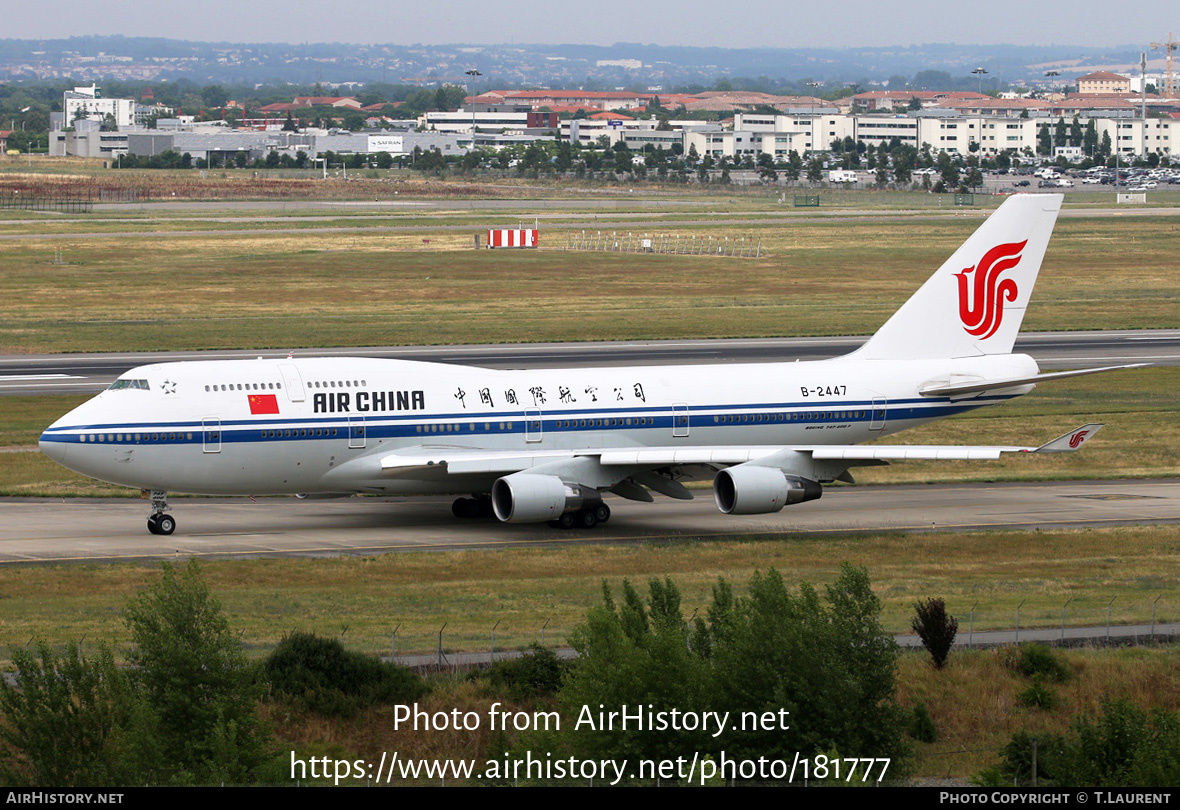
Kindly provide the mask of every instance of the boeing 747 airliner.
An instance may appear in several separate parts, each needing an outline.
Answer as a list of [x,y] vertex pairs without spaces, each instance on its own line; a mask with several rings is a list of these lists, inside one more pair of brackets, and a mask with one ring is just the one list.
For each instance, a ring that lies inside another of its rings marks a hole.
[[161,363],[136,368],[43,431],[39,447],[56,461],[87,476],[151,492],[150,532],[167,535],[177,527],[166,500],[167,492],[219,495],[452,493],[472,496],[456,500],[452,511],[461,518],[492,514],[501,521],[590,527],[611,517],[603,493],[649,502],[655,493],[684,500],[693,497],[683,482],[711,478],[716,506],[727,514],[769,513],[821,496],[823,483],[851,480],[849,468],[904,459],[994,459],[1007,452],[1076,451],[1102,427],[1088,424],[1040,447],[888,445],[879,440],[902,430],[1025,394],[1041,381],[1109,369],[1090,369],[1042,374],[1033,358],[1012,351],[1063,197],[1031,194],[1009,198],[859,350],[839,359],[792,363],[509,370],[378,359],[273,359]]

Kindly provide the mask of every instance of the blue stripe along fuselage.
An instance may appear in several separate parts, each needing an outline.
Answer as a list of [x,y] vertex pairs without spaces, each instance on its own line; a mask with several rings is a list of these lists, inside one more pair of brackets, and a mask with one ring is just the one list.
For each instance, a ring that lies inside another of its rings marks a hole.
[[[195,432],[191,438],[176,438],[171,443],[202,442],[201,430],[217,429],[223,442],[259,441],[258,431],[334,428],[345,431],[363,424],[367,436],[397,438],[434,436],[444,432],[499,435],[526,432],[527,422],[541,416],[541,429],[546,433],[573,433],[630,428],[647,430],[673,427],[676,415],[666,407],[631,407],[618,409],[524,410],[496,413],[462,413],[387,415],[338,414],[322,417],[274,419],[219,420],[213,416],[201,421],[82,424],[47,428],[41,439],[48,441],[89,443],[83,436],[92,432],[122,436],[102,439],[106,444],[152,444],[150,439],[133,438],[136,434],[168,432]],[[1013,395],[990,396],[955,403],[948,399],[913,398],[889,402],[884,414],[874,412],[872,401],[839,401],[687,406],[690,427],[699,429],[715,425],[731,427],[736,423],[699,421],[711,417],[747,417],[764,415],[815,414],[811,418],[787,419],[775,424],[790,425],[838,422],[863,422],[883,418],[886,423],[914,419],[930,419],[958,414],[1011,399]],[[653,421],[644,425],[594,424],[595,420],[624,419],[650,417]],[[424,425],[467,423],[467,430],[435,432],[421,430]],[[341,436],[274,436],[278,439],[319,440]],[[769,424],[763,420],[735,424]],[[834,412],[844,412],[837,418],[828,415]],[[511,421],[512,427],[499,427]],[[575,420],[580,424],[561,424]]]

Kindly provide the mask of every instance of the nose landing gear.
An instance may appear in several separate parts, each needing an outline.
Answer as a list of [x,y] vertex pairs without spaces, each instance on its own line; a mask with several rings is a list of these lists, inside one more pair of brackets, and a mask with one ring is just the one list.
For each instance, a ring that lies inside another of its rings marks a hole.
[[152,490],[150,494],[151,505],[153,511],[147,520],[147,526],[150,533],[156,535],[171,535],[176,529],[176,520],[165,512],[171,508],[167,504],[165,491]]

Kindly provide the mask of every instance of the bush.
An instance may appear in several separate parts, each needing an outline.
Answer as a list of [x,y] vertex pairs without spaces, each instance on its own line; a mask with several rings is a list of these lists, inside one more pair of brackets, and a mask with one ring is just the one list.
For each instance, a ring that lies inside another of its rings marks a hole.
[[917,601],[914,605],[916,615],[910,624],[912,628],[920,637],[924,646],[931,656],[934,667],[939,670],[944,667],[957,633],[958,623],[956,619],[946,612],[945,603],[942,599],[928,598],[925,603]]
[[496,661],[487,672],[486,677],[491,685],[504,690],[510,699],[520,701],[539,697],[556,695],[568,666],[559,660],[554,651],[533,642],[518,658]]
[[1003,750],[1000,764],[979,776],[980,783],[996,786],[1031,785],[1034,738],[1036,742],[1038,785],[1056,784],[1077,787],[1169,787],[1180,783],[1180,720],[1175,713],[1141,708],[1126,699],[1105,699],[1098,714],[1086,712],[1074,717],[1069,733],[1065,735],[1042,734],[1036,739],[1027,729],[1016,732]]
[[34,652],[14,647],[10,653],[17,672],[13,684],[0,677],[0,784],[13,787],[76,787],[127,783],[136,777],[128,762],[130,731],[135,714],[134,699],[124,672],[116,668],[111,652],[103,646],[92,660],[81,656],[73,644],[60,656],[41,641]]
[[1022,706],[1044,710],[1051,710],[1057,703],[1056,696],[1045,684],[1043,678],[1039,675],[1034,675],[1030,686],[1018,694],[1017,700]]
[[569,714],[578,715],[584,707],[651,706],[653,711],[729,711],[731,720],[746,712],[769,712],[777,722],[757,729],[685,729],[671,732],[580,730],[571,743],[589,754],[623,758],[674,758],[688,751],[739,758],[792,758],[796,752],[873,751],[875,756],[893,758],[890,777],[903,773],[908,747],[904,737],[909,717],[895,702],[896,643],[880,626],[880,602],[872,592],[866,570],[845,564],[837,581],[821,592],[806,583],[790,589],[776,570],[754,574],[746,596],[737,596],[725,580],[718,581],[705,617],[688,626],[682,614],[679,591],[671,580],[651,579],[646,600],[626,581],[618,603],[604,586],[604,604],[591,609],[586,622],[574,631],[570,641],[580,655],[558,696]]
[[919,702],[913,708],[910,722],[909,733],[912,738],[923,743],[935,743],[938,737],[936,728],[924,702]]
[[148,781],[177,784],[246,784],[253,781],[256,767],[266,760],[269,735],[258,720],[254,668],[246,661],[236,634],[232,633],[218,601],[211,595],[195,559],[179,571],[165,562],[161,580],[129,600],[123,615],[135,645],[129,660],[136,666],[131,675],[143,706],[151,713],[152,759],[141,764]]
[[1059,683],[1063,683],[1069,680],[1070,672],[1067,666],[1053,650],[1046,645],[1033,643],[1021,644],[1018,668],[1019,672],[1027,677],[1039,676],[1044,679]]
[[385,663],[375,658],[346,650],[338,640],[322,638],[310,633],[294,633],[284,638],[265,661],[262,672],[275,693],[300,704],[319,714],[336,717],[350,717],[366,706],[384,703],[406,703],[416,700],[428,691],[422,679],[407,668]]

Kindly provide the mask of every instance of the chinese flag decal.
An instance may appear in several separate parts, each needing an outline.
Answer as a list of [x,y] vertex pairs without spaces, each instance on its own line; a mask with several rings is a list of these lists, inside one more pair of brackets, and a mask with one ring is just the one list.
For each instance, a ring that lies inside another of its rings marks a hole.
[[277,396],[273,394],[259,394],[248,396],[250,411],[251,415],[279,414],[279,409],[277,401]]

